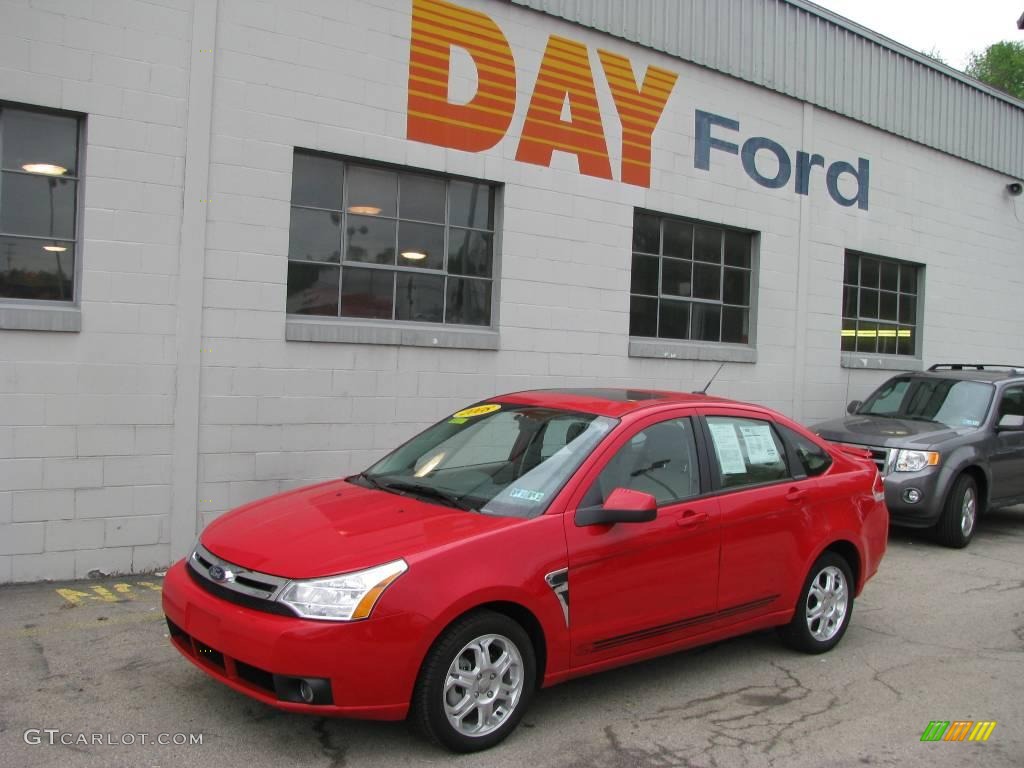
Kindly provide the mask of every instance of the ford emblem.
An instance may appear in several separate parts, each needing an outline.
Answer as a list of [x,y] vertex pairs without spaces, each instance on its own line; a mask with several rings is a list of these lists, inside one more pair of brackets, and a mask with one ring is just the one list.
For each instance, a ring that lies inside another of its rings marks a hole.
[[219,565],[211,565],[208,571],[208,574],[211,579],[217,582],[221,582],[225,581],[227,577],[227,573],[224,568]]

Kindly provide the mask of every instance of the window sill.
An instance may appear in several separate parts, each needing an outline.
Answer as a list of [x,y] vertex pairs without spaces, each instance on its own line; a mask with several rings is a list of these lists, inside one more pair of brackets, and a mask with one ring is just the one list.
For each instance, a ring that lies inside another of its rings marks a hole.
[[628,353],[629,357],[664,359],[696,360],[743,363],[757,363],[757,349],[751,346],[739,344],[681,341],[662,339],[648,339],[630,338]]
[[56,306],[0,304],[0,329],[59,332],[81,332],[81,307],[71,305],[64,307]]
[[853,369],[887,370],[896,371],[920,371],[924,369],[922,359],[915,357],[869,354],[850,352],[841,352],[841,367]]
[[491,329],[473,329],[449,326],[425,327],[419,324],[379,321],[359,321],[288,316],[286,322],[286,340],[293,341],[366,344],[488,350],[498,350],[500,339],[498,332]]

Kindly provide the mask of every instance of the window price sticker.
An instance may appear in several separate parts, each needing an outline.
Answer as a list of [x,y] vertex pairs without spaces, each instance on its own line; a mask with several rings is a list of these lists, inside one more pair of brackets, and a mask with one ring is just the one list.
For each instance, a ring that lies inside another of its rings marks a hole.
[[781,460],[769,427],[768,425],[757,425],[755,426],[738,426],[747,450],[747,455],[751,464],[776,464]]
[[746,467],[738,438],[733,424],[709,423],[708,426],[711,432],[717,457],[723,474],[742,474],[746,472]]

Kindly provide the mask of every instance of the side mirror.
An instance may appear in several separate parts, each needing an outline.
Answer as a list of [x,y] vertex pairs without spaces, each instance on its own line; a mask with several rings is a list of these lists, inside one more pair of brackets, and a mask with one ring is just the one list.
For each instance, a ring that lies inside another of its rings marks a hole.
[[618,523],[639,523],[654,521],[657,515],[657,502],[654,496],[643,492],[622,488],[615,488],[603,505],[578,509],[575,515],[575,524],[579,527],[594,525],[610,525]]
[[848,405],[846,410],[848,414],[853,415],[861,406],[863,404],[862,401],[856,400],[852,400]]
[[1004,414],[999,420],[997,426],[997,430],[1008,431],[1013,431],[1024,430],[1024,416],[1013,414]]

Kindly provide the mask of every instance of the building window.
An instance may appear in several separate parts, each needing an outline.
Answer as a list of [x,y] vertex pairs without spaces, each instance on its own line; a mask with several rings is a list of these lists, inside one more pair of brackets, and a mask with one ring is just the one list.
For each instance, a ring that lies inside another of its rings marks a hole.
[[14,299],[73,302],[74,296],[78,188],[80,117],[0,103],[0,300]]
[[918,306],[919,289],[923,276],[922,267],[915,264],[847,251],[845,257],[842,315],[841,345],[842,351],[914,356],[917,348]]
[[753,234],[700,222],[637,211],[634,215],[630,300],[630,336],[748,344],[750,337]]
[[486,183],[373,165],[297,150],[294,155],[287,292],[287,313],[295,314],[481,326],[490,326],[494,249],[494,187]]

